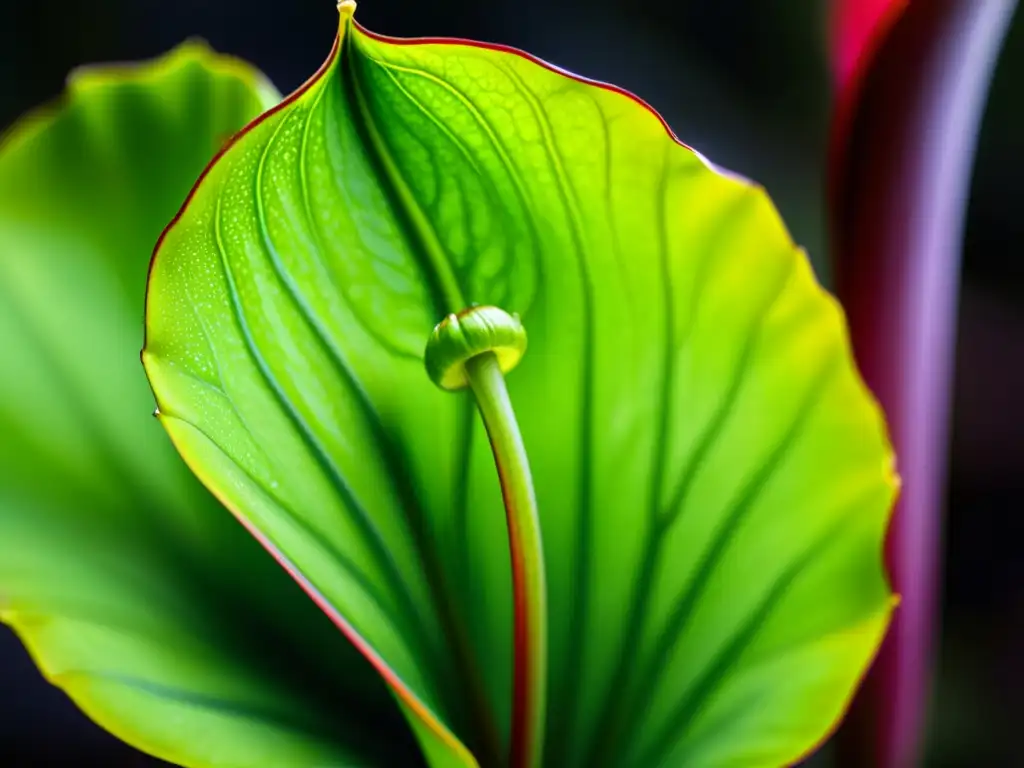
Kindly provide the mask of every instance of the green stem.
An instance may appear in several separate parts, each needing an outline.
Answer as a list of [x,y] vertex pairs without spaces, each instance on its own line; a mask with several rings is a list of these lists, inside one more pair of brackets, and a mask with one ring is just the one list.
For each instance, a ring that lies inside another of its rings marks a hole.
[[527,455],[497,357],[490,351],[470,358],[465,364],[467,375],[489,437],[499,477],[506,512],[513,579],[514,623],[514,657],[513,700],[509,768],[535,768],[541,764],[546,696],[547,632],[546,588],[542,542],[537,506]]

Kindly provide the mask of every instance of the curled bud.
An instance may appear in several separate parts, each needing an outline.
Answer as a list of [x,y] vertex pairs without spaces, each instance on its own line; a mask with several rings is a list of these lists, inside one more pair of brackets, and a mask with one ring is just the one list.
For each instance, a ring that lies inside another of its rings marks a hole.
[[479,306],[464,310],[457,314],[450,314],[435,327],[427,343],[425,354],[425,366],[432,381],[444,390],[455,390],[467,387],[469,383],[465,363],[472,358],[487,352],[494,353],[502,373],[506,373],[515,367],[525,352],[527,344],[526,332],[518,316],[493,306]]

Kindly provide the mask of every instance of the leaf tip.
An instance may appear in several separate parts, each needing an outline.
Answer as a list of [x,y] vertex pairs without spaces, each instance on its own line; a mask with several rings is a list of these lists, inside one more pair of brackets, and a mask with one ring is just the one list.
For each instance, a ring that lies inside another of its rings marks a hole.
[[342,24],[348,21],[354,14],[357,4],[354,0],[340,0],[337,4],[337,9],[340,15]]

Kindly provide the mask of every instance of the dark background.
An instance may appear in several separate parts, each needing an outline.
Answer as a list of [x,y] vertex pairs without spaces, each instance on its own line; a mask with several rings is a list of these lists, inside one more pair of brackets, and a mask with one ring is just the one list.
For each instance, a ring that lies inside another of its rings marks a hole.
[[[947,546],[940,658],[928,740],[928,767],[1024,766],[1024,466],[1024,194],[1019,183],[1024,171],[1024,10],[1018,14],[998,68],[980,140],[965,245],[947,527]],[[823,191],[825,154],[831,97],[826,55],[826,3],[822,0],[677,0],[671,3],[626,4],[618,0],[362,0],[358,15],[363,25],[386,34],[459,36],[515,45],[576,72],[627,87],[658,107],[681,138],[717,162],[763,183],[777,202],[797,240],[807,247],[827,283],[828,273]],[[92,0],[86,3],[0,2],[0,126],[6,127],[24,111],[59,94],[66,72],[78,64],[154,57],[190,36],[202,36],[218,49],[258,64],[284,93],[298,86],[326,57],[337,25],[333,0]],[[98,765],[145,766],[157,764],[116,742],[86,720],[59,691],[46,685],[11,632],[0,626],[0,766]]]

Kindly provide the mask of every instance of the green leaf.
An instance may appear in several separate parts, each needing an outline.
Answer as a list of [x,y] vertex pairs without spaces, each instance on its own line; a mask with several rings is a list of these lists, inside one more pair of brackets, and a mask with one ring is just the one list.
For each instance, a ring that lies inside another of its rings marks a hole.
[[835,723],[883,634],[893,603],[881,565],[881,543],[896,485],[882,417],[854,369],[839,306],[819,287],[762,188],[718,170],[674,138],[651,108],[615,88],[585,81],[510,49],[452,40],[402,41],[378,37],[352,23],[344,2],[340,40],[322,70],[291,98],[250,126],[208,171],[157,249],[149,285],[145,363],[170,435],[190,466],[242,517],[277,546],[368,648],[408,712],[434,765],[492,765],[508,739],[512,627],[507,533],[492,458],[470,397],[439,392],[424,371],[423,348],[436,321],[475,302],[521,314],[531,348],[508,381],[536,482],[549,586],[550,636],[547,765],[779,765],[811,749]]
[[159,234],[205,163],[238,128],[279,99],[260,74],[248,66],[189,42],[155,63],[76,71],[62,101],[18,122],[0,148],[0,541],[0,616],[18,632],[47,678],[64,689],[90,716],[125,740],[162,758],[193,766],[316,765],[417,764],[418,752],[385,688],[362,658],[244,530],[192,477],[151,415],[152,401],[138,358],[148,257]]

